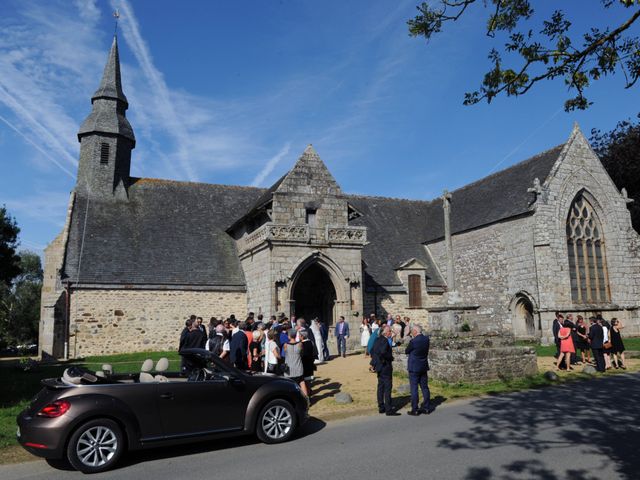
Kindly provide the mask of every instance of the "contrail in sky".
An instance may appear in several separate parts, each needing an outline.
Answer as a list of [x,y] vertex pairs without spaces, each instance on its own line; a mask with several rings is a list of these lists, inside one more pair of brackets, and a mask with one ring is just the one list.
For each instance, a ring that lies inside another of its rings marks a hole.
[[267,176],[272,172],[275,167],[288,153],[291,145],[289,141],[283,147],[276,155],[269,159],[263,169],[258,173],[250,185],[254,186],[260,186]]
[[119,25],[124,33],[125,40],[139,63],[154,93],[161,121],[165,130],[174,137],[177,145],[177,155],[181,165],[189,180],[193,181],[198,180],[190,162],[188,149],[191,143],[189,134],[177,115],[170,97],[169,89],[161,74],[154,65],[148,46],[142,37],[133,9],[127,0],[112,0],[111,4],[114,9],[119,9],[122,15],[120,19]]

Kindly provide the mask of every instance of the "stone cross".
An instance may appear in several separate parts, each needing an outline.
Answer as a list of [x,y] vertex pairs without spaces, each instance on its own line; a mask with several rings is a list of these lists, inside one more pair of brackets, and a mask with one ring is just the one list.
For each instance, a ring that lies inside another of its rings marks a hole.
[[455,278],[454,265],[454,255],[451,235],[450,216],[450,206],[452,195],[445,189],[441,198],[443,200],[444,220],[445,243],[447,260],[447,276],[448,290],[453,293],[457,291]]

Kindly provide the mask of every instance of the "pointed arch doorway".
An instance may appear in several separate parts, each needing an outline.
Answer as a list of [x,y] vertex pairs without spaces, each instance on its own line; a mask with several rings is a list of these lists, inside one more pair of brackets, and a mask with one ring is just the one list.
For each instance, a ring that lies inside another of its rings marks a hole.
[[309,321],[314,318],[320,318],[329,327],[333,326],[335,322],[337,297],[335,288],[329,273],[321,266],[316,263],[313,263],[304,269],[300,274],[295,283],[291,298],[292,302],[292,312],[298,318],[302,317]]

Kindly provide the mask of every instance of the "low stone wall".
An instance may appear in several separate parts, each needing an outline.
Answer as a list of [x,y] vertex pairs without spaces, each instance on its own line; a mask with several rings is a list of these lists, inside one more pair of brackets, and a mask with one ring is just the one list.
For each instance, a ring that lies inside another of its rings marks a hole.
[[177,350],[180,334],[184,327],[185,320],[192,314],[202,316],[206,325],[211,317],[226,318],[233,312],[237,318],[242,318],[246,311],[246,296],[244,292],[160,290],[78,290],[73,293],[70,311],[71,315],[69,355],[74,357],[135,352],[149,350]]
[[[431,346],[429,358],[430,368],[429,374],[431,378],[451,383],[464,382],[480,383],[509,378],[517,378],[537,374],[537,361],[534,347],[516,347],[514,337],[502,335],[479,335],[472,333],[449,333],[431,336]],[[407,357],[404,353],[405,346],[401,345],[394,350],[394,369],[406,372]]]

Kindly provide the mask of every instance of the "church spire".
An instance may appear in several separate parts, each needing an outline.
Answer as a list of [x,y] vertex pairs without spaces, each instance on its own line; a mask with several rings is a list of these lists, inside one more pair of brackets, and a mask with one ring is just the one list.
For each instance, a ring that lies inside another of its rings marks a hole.
[[118,100],[124,103],[126,109],[128,105],[127,99],[122,90],[121,77],[117,36],[114,35],[112,44],[107,62],[105,66],[102,78],[100,85],[92,97],[92,103],[99,98],[108,98]]
[[92,111],[79,128],[78,137],[81,145],[76,190],[105,198],[127,199],[130,174],[131,152],[136,142],[134,132],[125,114],[128,107],[128,102],[122,87],[117,39],[115,35],[112,44],[99,87],[92,97]]
[[90,134],[100,133],[120,136],[131,140],[135,147],[135,137],[131,126],[125,116],[125,112],[128,107],[128,101],[123,92],[122,87],[117,37],[114,36],[108,59],[104,69],[102,79],[98,88],[92,97],[92,111],[82,124],[78,133],[79,140]]

